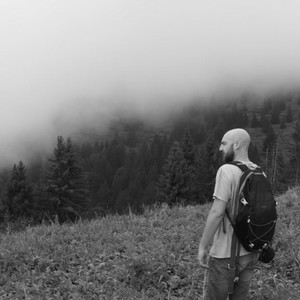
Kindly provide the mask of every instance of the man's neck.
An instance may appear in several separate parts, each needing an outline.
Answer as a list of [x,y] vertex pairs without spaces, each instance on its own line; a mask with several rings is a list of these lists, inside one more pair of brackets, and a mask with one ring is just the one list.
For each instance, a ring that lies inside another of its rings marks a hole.
[[249,157],[246,155],[236,155],[235,159],[233,160],[238,161],[245,163],[246,163],[250,162]]

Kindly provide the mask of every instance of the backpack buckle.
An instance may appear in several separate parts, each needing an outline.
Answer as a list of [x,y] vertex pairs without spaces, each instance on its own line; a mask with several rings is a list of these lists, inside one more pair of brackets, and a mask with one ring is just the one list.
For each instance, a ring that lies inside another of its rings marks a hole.
[[234,279],[234,283],[237,283],[239,281],[239,277],[237,275]]
[[243,199],[242,197],[241,202],[243,205],[247,205],[248,203],[244,197]]

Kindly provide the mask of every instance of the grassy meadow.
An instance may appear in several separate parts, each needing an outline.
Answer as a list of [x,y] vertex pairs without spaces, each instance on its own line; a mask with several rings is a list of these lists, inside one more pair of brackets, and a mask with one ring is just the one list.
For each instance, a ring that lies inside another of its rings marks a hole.
[[[0,254],[0,265],[1,269],[0,280],[0,299],[201,299],[204,273],[198,266],[197,257],[198,244],[210,205],[168,208],[164,206],[146,211],[143,215],[110,216],[100,219],[72,224],[28,227],[25,231],[16,232],[9,228],[1,235]],[[250,299],[300,299],[300,237],[299,233],[300,221],[300,188],[295,188],[278,197],[278,209],[279,217],[274,245],[277,251],[275,260],[270,264],[257,264],[250,294]]]

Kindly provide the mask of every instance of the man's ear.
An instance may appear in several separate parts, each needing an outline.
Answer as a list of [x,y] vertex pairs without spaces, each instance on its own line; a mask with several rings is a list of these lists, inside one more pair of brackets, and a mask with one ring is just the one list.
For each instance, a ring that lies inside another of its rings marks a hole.
[[238,150],[240,148],[240,144],[239,141],[236,141],[233,145],[233,149],[236,150]]

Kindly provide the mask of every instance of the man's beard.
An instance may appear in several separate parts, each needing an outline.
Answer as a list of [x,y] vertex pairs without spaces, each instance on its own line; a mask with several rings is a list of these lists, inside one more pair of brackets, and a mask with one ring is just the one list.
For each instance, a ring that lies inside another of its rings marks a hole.
[[223,161],[226,163],[233,162],[234,160],[234,153],[233,149],[231,149],[225,154],[223,154]]

